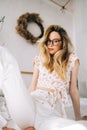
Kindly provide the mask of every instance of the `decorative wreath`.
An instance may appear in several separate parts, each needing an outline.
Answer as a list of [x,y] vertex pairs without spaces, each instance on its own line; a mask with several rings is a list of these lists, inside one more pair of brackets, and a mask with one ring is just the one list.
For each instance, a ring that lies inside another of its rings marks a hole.
[[[22,15],[21,15],[17,21],[17,24],[16,29],[18,34],[23,37],[27,40],[28,40],[32,43],[34,43],[32,44],[36,43],[37,40],[42,37],[44,32],[44,28],[42,24],[43,20],[39,17],[39,14],[33,13],[26,13]],[[28,29],[27,31],[28,24],[31,22],[35,22],[39,27],[41,31],[41,34],[37,37],[35,37]]]

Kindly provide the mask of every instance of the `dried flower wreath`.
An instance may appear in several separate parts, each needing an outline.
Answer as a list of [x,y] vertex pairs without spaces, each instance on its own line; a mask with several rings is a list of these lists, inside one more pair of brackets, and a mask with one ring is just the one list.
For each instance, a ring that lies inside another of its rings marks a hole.
[[[43,20],[39,17],[39,14],[33,13],[26,13],[22,15],[18,18],[17,23],[16,29],[18,34],[25,38],[26,40],[31,42],[32,44],[36,43],[37,40],[42,37],[44,32],[44,28],[42,24]],[[35,22],[39,27],[41,31],[41,33],[38,37],[32,36],[34,35],[30,32],[29,31],[28,29],[27,31],[28,24],[31,22]]]

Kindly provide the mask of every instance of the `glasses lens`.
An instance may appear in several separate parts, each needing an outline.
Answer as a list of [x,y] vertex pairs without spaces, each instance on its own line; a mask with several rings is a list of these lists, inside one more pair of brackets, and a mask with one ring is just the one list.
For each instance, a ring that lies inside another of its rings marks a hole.
[[58,45],[61,41],[62,40],[56,39],[53,40],[53,45]]

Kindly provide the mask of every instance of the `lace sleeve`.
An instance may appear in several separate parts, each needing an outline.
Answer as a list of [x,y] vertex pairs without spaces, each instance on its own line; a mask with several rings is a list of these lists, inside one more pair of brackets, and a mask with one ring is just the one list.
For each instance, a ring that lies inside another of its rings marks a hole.
[[71,69],[69,70],[72,70],[75,64],[75,61],[78,60],[80,62],[78,57],[76,53],[71,53],[69,59],[69,64],[68,65],[70,66],[67,66]]
[[39,69],[40,62],[39,57],[40,56],[35,56],[33,63],[34,67],[37,67],[35,68]]

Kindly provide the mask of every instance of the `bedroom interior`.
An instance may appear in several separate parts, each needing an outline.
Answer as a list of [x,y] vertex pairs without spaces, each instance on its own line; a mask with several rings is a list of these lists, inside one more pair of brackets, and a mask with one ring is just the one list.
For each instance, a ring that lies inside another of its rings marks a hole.
[[[53,24],[58,24],[64,27],[67,31],[73,43],[80,60],[80,65],[78,81],[78,86],[81,99],[81,111],[82,115],[87,115],[87,75],[86,77],[87,71],[87,59],[86,61],[87,53],[87,49],[86,51],[87,46],[86,42],[87,32],[87,25],[86,27],[87,19],[87,1],[85,0],[74,0],[21,0],[0,0],[0,45],[5,47],[9,49],[12,54],[14,55],[18,62],[21,74],[22,77],[26,86],[27,87],[28,87],[31,81],[33,72],[33,60],[35,55],[38,55],[38,44],[36,43],[33,44],[30,40],[29,38],[28,41],[22,33],[22,36],[19,35],[16,29],[17,25],[17,21],[20,16],[27,13],[34,14],[32,13],[39,14],[40,19],[42,19],[41,24],[43,26],[44,30],[48,25]],[[27,24],[25,21],[25,27],[26,25],[28,32],[30,29],[30,33],[33,34],[33,39],[38,37],[41,33],[43,33],[40,27],[35,21],[31,19]],[[4,96],[2,91],[0,89],[0,114],[2,117],[0,117],[0,121],[3,116],[5,124],[10,118],[5,102]],[[74,118],[73,111],[71,105],[72,105],[71,103],[68,110],[68,114],[69,118]],[[10,122],[9,121],[8,126],[14,126],[14,122]],[[0,130],[2,130],[1,127],[0,125]],[[18,130],[20,129],[16,126]]]

